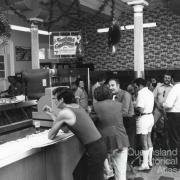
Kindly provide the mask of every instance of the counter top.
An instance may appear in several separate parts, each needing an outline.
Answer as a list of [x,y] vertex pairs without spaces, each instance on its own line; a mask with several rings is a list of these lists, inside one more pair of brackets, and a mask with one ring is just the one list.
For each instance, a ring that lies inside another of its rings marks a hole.
[[43,147],[49,146],[57,143],[62,142],[68,139],[73,136],[73,133],[64,133],[61,131],[60,130],[57,136],[54,140],[49,140],[47,136],[49,130],[46,130],[42,132],[37,134],[32,134],[20,139],[14,141],[10,141],[0,145],[0,168],[1,168],[17,161],[27,157],[38,152],[42,150]]

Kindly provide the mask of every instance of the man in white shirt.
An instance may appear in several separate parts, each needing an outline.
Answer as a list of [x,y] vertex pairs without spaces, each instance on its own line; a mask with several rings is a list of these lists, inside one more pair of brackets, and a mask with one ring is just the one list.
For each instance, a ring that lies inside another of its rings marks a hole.
[[176,82],[179,81],[179,83],[175,84],[172,89],[169,93],[167,97],[167,98],[163,104],[163,106],[167,111],[168,109],[167,116],[167,128],[169,137],[169,141],[170,149],[173,150],[177,151],[177,159],[178,161],[175,167],[175,168],[180,169],[180,78],[178,77],[177,77]]
[[168,72],[167,71],[164,75],[163,79],[163,83],[157,85],[153,92],[155,99],[155,103],[154,116],[155,124],[160,118],[165,117],[166,117],[165,110],[164,112],[163,104],[166,99],[168,95],[168,94],[172,88],[174,86],[171,83],[172,77],[170,73]]
[[140,142],[142,147],[142,151],[143,161],[141,165],[138,169],[139,170],[149,170],[152,165],[152,157],[153,147],[151,139],[151,134],[152,128],[154,124],[154,118],[152,113],[154,105],[154,96],[152,92],[146,86],[146,82],[143,78],[139,78],[134,81],[134,85],[135,87],[138,91],[138,93],[136,101],[136,106],[135,108],[138,114],[138,117],[136,123],[136,135],[137,133],[140,137]]

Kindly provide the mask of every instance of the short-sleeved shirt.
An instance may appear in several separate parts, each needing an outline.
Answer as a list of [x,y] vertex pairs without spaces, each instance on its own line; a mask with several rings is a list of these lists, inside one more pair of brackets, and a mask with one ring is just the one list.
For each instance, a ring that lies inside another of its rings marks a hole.
[[79,105],[85,109],[86,111],[88,107],[88,96],[85,90],[80,88],[81,87],[78,87],[75,93],[75,98],[78,99],[79,99]]
[[152,113],[154,105],[154,96],[152,92],[146,87],[142,88],[138,93],[138,95],[136,101],[136,107],[139,107],[144,109],[145,110],[141,113]]
[[99,82],[97,82],[92,86],[92,90],[91,88],[92,92],[93,104],[97,102],[95,98],[94,97],[94,92],[97,87],[101,86]]
[[170,108],[169,112],[178,112],[179,114],[180,110],[180,83],[179,83],[175,85],[174,86],[169,93],[167,97],[167,98],[163,104],[164,107],[169,108]]
[[158,85],[157,85],[153,92],[154,96],[156,101],[162,105],[166,99],[169,93],[173,86],[171,83],[169,86],[168,86],[163,83]]

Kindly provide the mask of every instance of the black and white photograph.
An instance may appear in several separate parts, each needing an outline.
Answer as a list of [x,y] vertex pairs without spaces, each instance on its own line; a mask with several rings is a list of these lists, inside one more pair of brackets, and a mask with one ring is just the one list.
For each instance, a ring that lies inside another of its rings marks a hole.
[[0,180],[180,180],[180,0],[0,0]]

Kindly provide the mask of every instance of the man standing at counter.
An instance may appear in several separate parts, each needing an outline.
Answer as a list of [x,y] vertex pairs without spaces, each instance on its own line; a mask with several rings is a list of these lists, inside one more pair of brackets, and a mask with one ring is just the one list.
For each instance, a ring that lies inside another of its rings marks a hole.
[[[80,177],[84,180],[88,179],[89,180],[104,180],[104,173],[103,175],[104,167],[104,161],[106,157],[106,146],[103,140],[101,135],[95,126],[93,122],[89,116],[83,108],[79,105],[74,103],[75,99],[73,93],[70,89],[66,88],[56,88],[53,93],[54,95],[57,99],[57,105],[61,110],[57,116],[57,117],[53,114],[50,108],[46,106],[45,105],[44,110],[54,121],[54,123],[48,134],[49,139],[54,139],[58,132],[62,126],[63,125],[67,125],[71,131],[75,134],[82,143],[84,145],[85,149],[84,157],[82,157],[82,159],[86,159],[85,169],[86,173],[86,177]],[[80,161],[78,164],[81,164],[81,159]],[[82,173],[85,175],[84,171]]]
[[117,101],[121,103],[122,103],[122,108],[123,120],[125,128],[129,138],[130,146],[133,147],[135,146],[135,133],[136,135],[135,128],[136,130],[135,120],[133,116],[134,116],[134,107],[131,95],[130,93],[120,88],[120,84],[118,79],[114,78],[113,78],[109,80],[109,87],[112,92],[113,96],[113,100]]

